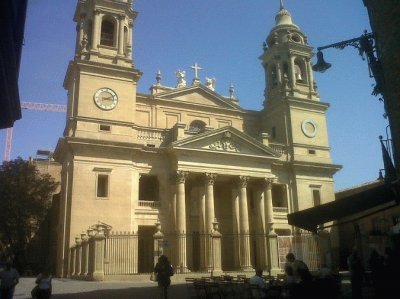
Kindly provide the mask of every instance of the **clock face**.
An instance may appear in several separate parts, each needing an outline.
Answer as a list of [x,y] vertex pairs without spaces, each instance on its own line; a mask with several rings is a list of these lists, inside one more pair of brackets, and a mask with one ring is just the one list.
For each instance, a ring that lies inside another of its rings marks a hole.
[[108,88],[99,88],[94,95],[94,100],[97,106],[101,109],[106,110],[110,110],[114,109],[118,102],[118,97],[116,93],[112,90]]
[[307,137],[312,138],[316,136],[317,134],[317,122],[312,119],[306,119],[302,121],[301,128],[303,132]]

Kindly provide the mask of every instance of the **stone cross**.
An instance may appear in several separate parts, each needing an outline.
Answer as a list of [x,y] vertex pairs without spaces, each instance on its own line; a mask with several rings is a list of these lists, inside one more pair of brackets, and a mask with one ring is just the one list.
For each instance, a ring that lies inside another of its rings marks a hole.
[[195,74],[194,78],[195,80],[198,79],[198,71],[204,69],[200,67],[197,63],[197,62],[192,66],[190,67],[193,69],[194,69]]

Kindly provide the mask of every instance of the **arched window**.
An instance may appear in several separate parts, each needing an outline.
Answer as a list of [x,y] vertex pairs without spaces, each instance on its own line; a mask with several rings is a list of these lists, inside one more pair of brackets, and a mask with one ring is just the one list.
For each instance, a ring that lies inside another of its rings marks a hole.
[[197,120],[193,120],[195,121],[192,121],[189,127],[189,132],[195,133],[199,133],[204,131],[206,126],[206,125],[203,121]]
[[294,63],[294,69],[296,82],[305,83],[306,83],[306,78],[304,70],[305,69],[304,64],[300,59],[296,59]]
[[100,43],[101,45],[110,46],[114,46],[114,23],[108,20],[104,20],[102,21],[101,30],[101,34]]
[[272,85],[272,86],[276,86],[277,84],[277,70],[275,65],[272,65],[270,68],[270,81]]

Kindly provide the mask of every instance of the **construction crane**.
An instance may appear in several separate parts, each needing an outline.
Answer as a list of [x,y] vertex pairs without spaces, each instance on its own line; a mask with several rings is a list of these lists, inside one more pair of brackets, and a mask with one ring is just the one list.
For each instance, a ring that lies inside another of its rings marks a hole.
[[[21,109],[50,112],[65,112],[67,111],[67,107],[66,105],[56,104],[42,103],[32,102],[21,102]],[[6,133],[5,147],[4,156],[4,161],[9,161],[11,157],[11,152],[13,133],[13,127],[9,128],[7,128]]]

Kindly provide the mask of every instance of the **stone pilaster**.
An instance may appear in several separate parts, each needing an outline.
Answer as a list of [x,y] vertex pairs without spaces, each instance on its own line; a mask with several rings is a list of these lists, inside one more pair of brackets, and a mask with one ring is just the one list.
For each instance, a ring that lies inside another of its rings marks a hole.
[[93,31],[91,45],[91,50],[94,51],[98,51],[99,38],[101,23],[101,18],[100,11],[95,9],[94,14]]
[[222,273],[222,263],[221,242],[221,238],[222,236],[219,231],[219,224],[216,219],[215,219],[213,223],[213,230],[211,233],[211,248],[212,256],[211,254],[212,262],[212,275],[221,275]]
[[124,54],[124,27],[125,15],[119,15],[118,17],[119,21],[118,26],[119,24],[118,33],[118,55],[123,56]]
[[270,231],[268,234],[267,238],[268,242],[268,270],[270,273],[270,275],[274,275],[275,276],[280,273],[281,273],[281,270],[279,266],[279,259],[278,242],[277,235],[274,231]]
[[89,249],[90,253],[89,264],[89,268],[88,279],[95,281],[104,281],[104,246],[105,238],[104,234],[97,233],[96,235],[90,237],[89,242]]

